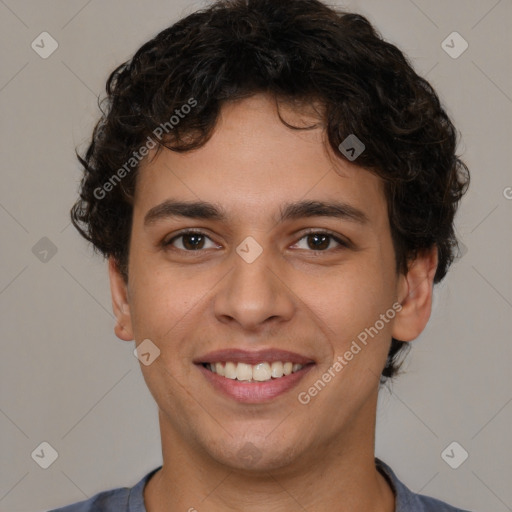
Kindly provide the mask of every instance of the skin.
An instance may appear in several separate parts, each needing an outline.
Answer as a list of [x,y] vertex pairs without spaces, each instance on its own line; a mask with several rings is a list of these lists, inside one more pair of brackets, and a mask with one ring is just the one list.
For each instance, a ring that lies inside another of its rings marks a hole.
[[[166,150],[151,156],[140,169],[134,203],[128,282],[124,281],[112,258],[109,267],[117,336],[125,341],[150,339],[162,351],[150,366],[141,365],[143,376],[158,405],[164,465],[145,486],[144,498],[148,512],[179,511],[323,511],[327,510],[392,512],[395,507],[393,492],[374,464],[375,423],[379,380],[393,336],[406,342],[415,339],[425,327],[431,312],[432,285],[437,263],[437,249],[423,252],[410,264],[407,275],[397,274],[386,203],[380,178],[336,156],[327,144],[321,127],[305,131],[290,130],[278,119],[275,102],[261,93],[247,99],[225,105],[211,140],[199,150],[180,154]],[[191,361],[208,352],[229,347],[250,350],[277,348],[302,354],[317,362],[297,387],[263,404],[242,404],[217,392]],[[375,323],[397,301],[403,309],[305,406],[296,397],[313,385],[349,347],[357,335]],[[276,222],[282,204],[305,199],[321,201],[341,200],[363,212],[369,220],[363,225],[352,220],[319,216]],[[171,198],[175,200],[211,202],[226,209],[227,221],[174,217],[143,224],[148,210]],[[235,250],[248,235],[256,239],[264,252],[250,265]],[[195,252],[189,238],[174,239],[172,246],[162,246],[184,228],[197,228],[207,236]],[[328,232],[352,242],[347,248],[328,238],[320,251],[305,231]],[[282,116],[292,124],[317,122],[312,113],[281,107]],[[241,456],[240,452],[249,442],[257,456],[253,462]]]

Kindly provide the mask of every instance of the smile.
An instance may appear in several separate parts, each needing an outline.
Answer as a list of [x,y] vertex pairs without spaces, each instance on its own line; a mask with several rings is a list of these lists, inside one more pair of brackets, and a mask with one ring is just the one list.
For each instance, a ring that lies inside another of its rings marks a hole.
[[238,402],[249,404],[259,404],[273,400],[294,388],[316,365],[313,358],[295,352],[274,348],[255,350],[229,349],[217,350],[198,356],[193,361],[213,390],[221,396],[227,397]]
[[222,377],[233,380],[248,382],[266,382],[274,379],[278,379],[296,372],[302,369],[304,365],[297,363],[277,361],[269,362],[261,362],[254,365],[241,362],[235,362],[230,361],[226,362],[204,363],[203,366],[212,372]]

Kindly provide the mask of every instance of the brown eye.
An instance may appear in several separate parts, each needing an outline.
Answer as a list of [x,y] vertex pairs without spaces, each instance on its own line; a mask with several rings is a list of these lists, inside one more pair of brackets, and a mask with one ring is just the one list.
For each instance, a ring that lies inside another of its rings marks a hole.
[[182,235],[181,237],[183,240],[182,245],[188,250],[193,250],[202,249],[204,245],[204,238],[201,234],[192,234]]
[[[308,249],[313,251],[328,252],[329,249],[333,249],[345,248],[349,247],[349,244],[343,240],[332,234],[327,232],[311,232],[303,236],[295,246],[298,246],[302,240],[306,240],[306,247],[297,247],[300,249]],[[335,244],[332,248],[332,241],[334,241],[337,246],[337,248]]]
[[317,234],[307,235],[308,243],[309,247],[314,250],[323,250],[329,248],[331,236],[327,235]]
[[[205,242],[211,239],[203,233],[194,231],[187,231],[189,232],[184,232],[170,239],[163,242],[163,247],[170,247],[180,250],[190,252],[197,251],[210,247],[205,247]],[[218,247],[212,243],[212,247]]]

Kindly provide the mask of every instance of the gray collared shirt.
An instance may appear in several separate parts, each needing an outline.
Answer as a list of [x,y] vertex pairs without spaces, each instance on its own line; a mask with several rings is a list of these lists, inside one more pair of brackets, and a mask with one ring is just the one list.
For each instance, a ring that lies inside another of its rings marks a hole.
[[[99,493],[87,500],[50,511],[48,512],[147,512],[144,503],[143,493],[145,485],[152,475],[162,467],[160,466],[146,475],[134,486],[130,488],[119,488]],[[396,502],[395,512],[470,512],[449,505],[436,499],[414,493],[405,486],[385,463],[376,458],[375,460],[377,469],[385,476],[394,491]]]

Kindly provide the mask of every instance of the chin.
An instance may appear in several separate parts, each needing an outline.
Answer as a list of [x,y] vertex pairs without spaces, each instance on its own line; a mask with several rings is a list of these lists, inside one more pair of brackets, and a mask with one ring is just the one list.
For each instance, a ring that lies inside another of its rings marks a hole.
[[233,470],[253,473],[266,473],[284,468],[296,461],[299,455],[297,452],[292,450],[288,444],[285,446],[281,443],[272,442],[264,437],[256,437],[244,436],[244,439],[238,439],[235,443],[233,438],[226,439],[225,445],[217,445],[213,451],[211,445],[206,447],[211,457],[221,464],[226,466]]

